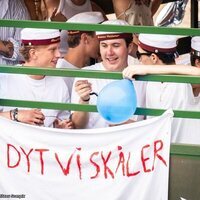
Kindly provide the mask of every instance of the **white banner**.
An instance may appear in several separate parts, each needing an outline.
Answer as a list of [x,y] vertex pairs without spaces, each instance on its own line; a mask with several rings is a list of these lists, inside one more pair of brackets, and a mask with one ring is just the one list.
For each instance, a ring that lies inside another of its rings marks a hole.
[[169,156],[172,112],[168,111],[161,116],[141,122],[115,127],[99,129],[71,130],[61,130],[27,125],[0,118],[0,198],[17,198],[35,200],[61,200],[65,199],[74,200],[142,200],[168,200],[168,194]]

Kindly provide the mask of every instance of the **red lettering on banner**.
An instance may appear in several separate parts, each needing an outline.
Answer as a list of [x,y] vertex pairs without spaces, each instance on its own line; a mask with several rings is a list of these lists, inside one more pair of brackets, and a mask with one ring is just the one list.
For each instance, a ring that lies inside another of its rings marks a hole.
[[22,147],[20,147],[26,158],[27,162],[27,171],[29,174],[30,170],[30,161],[29,157],[30,153],[34,150],[32,149],[30,149],[30,150],[27,155],[25,151]]
[[42,176],[44,173],[44,163],[43,156],[43,152],[46,152],[50,150],[47,149],[35,149],[36,152],[39,152],[40,156],[41,172]]
[[163,157],[157,153],[163,149],[163,141],[162,140],[158,140],[154,142],[154,159],[153,163],[152,170],[154,170],[154,166],[156,157],[163,162],[164,165],[167,166],[167,164]]
[[92,179],[97,178],[99,174],[100,170],[100,169],[99,165],[95,162],[93,161],[93,157],[96,156],[100,155],[99,154],[99,152],[95,152],[91,154],[93,155],[90,156],[90,162],[95,166],[96,170],[96,174],[95,175],[90,177]]
[[150,160],[149,159],[149,157],[145,158],[144,155],[144,151],[145,149],[150,147],[149,143],[148,145],[143,146],[141,152],[141,159],[144,172],[146,172],[146,173],[151,171],[151,169],[147,169],[146,165],[146,161]]
[[[78,154],[76,158],[78,168],[79,172],[79,178],[82,179],[82,175],[81,166],[80,155]],[[75,148],[79,151],[81,151],[81,148]]]
[[[14,168],[18,166],[20,162],[21,158],[20,152],[17,150],[15,146],[11,144],[7,144],[7,166],[10,168]],[[16,164],[12,165],[10,163],[10,150],[11,146],[13,150],[17,153],[18,157],[18,162],[17,160]]]
[[[40,165],[40,171],[41,175],[44,175],[45,167],[49,167],[46,169],[55,169],[56,167],[61,169],[61,174],[64,174],[66,176],[70,174],[75,173],[80,180],[84,179],[83,178],[83,172],[85,178],[87,175],[89,179],[97,179],[101,176],[106,179],[111,178],[113,179],[119,176],[129,177],[133,177],[138,175],[142,173],[149,173],[153,171],[158,164],[161,165],[167,166],[167,162],[163,155],[164,147],[164,142],[161,140],[155,140],[152,145],[146,144],[137,149],[133,152],[127,151],[122,146],[118,146],[110,151],[98,151],[90,152],[89,153],[87,149],[87,155],[81,147],[75,147],[74,151],[71,153],[67,150],[67,158],[64,158],[65,162],[61,160],[61,155],[59,155],[59,152],[51,152],[50,149],[39,148],[35,149],[32,148],[28,149],[21,146],[17,147],[11,144],[7,144],[7,168],[16,168],[20,166],[23,167],[27,167],[27,173],[30,173],[32,163]],[[44,153],[50,151],[53,155],[52,166],[45,166]],[[31,159],[36,152],[38,156],[39,154],[38,161]],[[83,155],[84,157],[84,163],[87,157],[87,166],[88,167],[84,168],[85,162],[83,166]],[[71,169],[73,165],[75,168]],[[140,158],[139,160],[134,158]]]
[[62,170],[63,174],[67,176],[69,174],[71,162],[73,157],[76,150],[71,154],[71,155],[67,162],[67,165],[65,169],[62,164],[63,163],[61,163],[57,153],[55,153],[55,156],[56,160],[60,166],[60,167]]
[[[116,174],[120,165],[121,165],[122,169],[122,173],[124,177],[125,175],[125,160],[124,153],[121,151],[119,154],[119,159],[117,167],[115,171]],[[119,151],[123,149],[122,148],[121,146],[118,146],[118,149]]]
[[110,151],[107,156],[107,158],[104,158],[103,153],[102,151],[101,153],[101,157],[103,162],[104,168],[104,176],[107,180],[108,177],[107,172],[110,174],[113,179],[114,179],[114,175],[110,168],[107,166],[107,162],[109,161],[111,155],[111,151]]
[[130,151],[128,154],[128,159],[126,165],[126,175],[129,177],[138,175],[140,172],[141,171],[138,171],[130,173],[129,168],[129,162],[131,155]]

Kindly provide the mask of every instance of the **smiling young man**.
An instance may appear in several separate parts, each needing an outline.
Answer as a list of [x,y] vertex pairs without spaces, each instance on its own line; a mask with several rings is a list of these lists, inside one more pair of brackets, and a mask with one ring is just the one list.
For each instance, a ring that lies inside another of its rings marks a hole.
[[[128,64],[127,60],[128,56],[132,49],[132,33],[102,32],[98,32],[96,33],[100,43],[100,51],[102,62],[83,69],[97,70],[113,72],[121,72]],[[75,79],[74,90],[72,90],[72,102],[84,104],[96,104],[97,97],[89,94],[92,92],[99,93],[101,89],[113,80],[103,79]],[[110,124],[102,118],[98,113],[79,112],[75,111],[72,116],[72,120],[76,128],[93,128],[106,127]],[[121,20],[112,20],[106,21],[101,24],[110,24],[121,25],[123,28],[123,25],[129,25],[125,21]],[[139,91],[137,97],[141,99]],[[135,85],[137,90],[140,87]],[[112,96],[109,98],[113,98]]]
[[[57,102],[63,102],[61,103],[69,102],[69,97],[68,90],[62,78],[58,77],[39,75],[5,74],[1,74],[0,85],[0,94],[1,98],[9,99],[24,100],[36,101]],[[58,30],[49,29],[44,29],[24,28],[21,33],[21,44],[22,42],[21,53],[25,60],[24,66],[30,67],[43,68],[55,68],[57,61],[60,56],[59,50],[60,34]],[[30,124],[35,125],[43,125],[47,127],[67,128],[71,128],[72,126],[71,122],[68,119],[69,115],[69,111],[63,111],[43,109],[30,109],[7,107],[0,107],[1,112],[0,115],[12,120]],[[66,120],[59,120],[64,119]]]

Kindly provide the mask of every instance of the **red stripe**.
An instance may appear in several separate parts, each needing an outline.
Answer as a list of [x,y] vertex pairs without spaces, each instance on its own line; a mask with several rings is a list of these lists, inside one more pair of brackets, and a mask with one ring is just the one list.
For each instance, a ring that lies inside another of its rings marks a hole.
[[56,37],[56,38],[47,39],[37,40],[24,40],[20,41],[23,43],[21,44],[28,45],[47,45],[60,42],[60,37]]
[[161,48],[149,46],[145,44],[143,44],[140,40],[138,44],[143,50],[145,50],[151,52],[155,52],[156,53],[160,52],[167,53],[176,52],[176,50],[177,52],[176,47],[170,48]]
[[87,31],[73,30],[68,30],[68,35],[78,35],[84,33],[89,33],[94,31]]
[[103,40],[118,39],[132,38],[132,34],[130,33],[112,33],[114,34],[111,33],[109,34],[105,34],[97,35],[98,40],[102,41]]

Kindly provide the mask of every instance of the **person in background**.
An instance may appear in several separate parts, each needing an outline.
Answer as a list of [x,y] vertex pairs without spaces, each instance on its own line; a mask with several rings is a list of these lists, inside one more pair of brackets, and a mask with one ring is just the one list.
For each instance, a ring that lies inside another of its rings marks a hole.
[[[147,66],[139,66],[136,70],[130,66],[123,71],[124,78],[133,79],[133,76],[137,74],[141,75],[148,74],[173,74],[179,74],[200,75],[199,70],[199,50],[200,42],[199,37],[194,37],[192,40],[192,45],[191,56],[192,64],[197,67],[185,66],[175,66],[175,58],[177,54],[176,49],[176,36],[165,35],[141,34],[139,36],[138,50],[137,54],[139,59],[142,64]],[[190,85],[192,84],[178,83],[156,82],[148,82],[146,89],[146,107],[151,108],[167,109],[170,108],[178,110],[184,110],[199,111],[200,107],[200,84]],[[200,131],[200,124],[198,119],[174,118],[172,125],[172,136],[171,141],[177,143],[181,143],[200,144],[199,129]]]
[[[132,50],[132,33],[107,32],[95,32],[98,38],[100,43],[100,51],[102,62],[96,64],[82,69],[96,70],[100,70],[114,72],[121,72],[128,64],[128,60],[127,62],[128,55]],[[72,103],[89,104],[96,104],[97,97],[90,94],[98,94],[104,86],[105,86],[114,80],[102,79],[75,79],[74,83],[74,87],[72,90]],[[78,111],[74,111],[72,115],[72,120],[76,128],[94,128],[107,127],[111,125],[105,120],[97,113],[91,113]],[[136,89],[138,102],[138,106],[142,106],[143,92],[143,86],[138,82],[134,82],[135,87]],[[103,24],[122,25],[128,25],[128,23],[122,20],[109,20],[102,23]],[[130,119],[127,123],[134,121],[138,119]],[[110,98],[115,98],[111,96]]]
[[[1,74],[0,83],[0,95],[2,99],[6,99],[25,100],[35,101],[56,102],[65,103],[69,102],[69,97],[68,90],[62,78],[58,77],[39,75],[5,74]],[[47,68],[55,68],[57,61],[60,56],[59,50],[60,34],[59,30],[49,29],[44,29],[26,28],[21,31],[21,40],[22,46],[20,50],[23,56],[25,61],[24,65],[27,67],[31,66]],[[72,128],[73,126],[69,119],[70,111],[65,111],[42,109],[29,109],[6,107],[0,107],[1,112],[0,115],[9,119],[19,122],[35,125],[44,125],[45,127],[68,128]]]
[[[191,42],[191,46],[190,59],[191,65],[182,65],[178,64],[166,65],[135,65],[133,66],[131,65],[124,69],[123,74],[124,78],[134,79],[134,76],[137,75],[157,74],[173,74],[186,75],[199,76],[200,74],[200,36],[196,36],[192,38]],[[138,54],[138,58],[140,58],[141,57],[139,51]]]
[[[77,14],[83,12],[96,11],[101,12],[104,17],[105,21],[107,18],[104,12],[97,4],[92,1],[88,0],[41,0],[41,11],[43,18],[42,20],[54,21],[65,22],[72,17]],[[62,29],[61,34],[61,38],[60,49],[61,57],[63,57],[66,53],[68,48],[67,39],[67,31]]]
[[[59,68],[63,68],[80,69],[88,65],[90,60],[90,58],[97,59],[98,59],[100,55],[99,50],[99,42],[96,35],[95,31],[80,31],[68,30],[68,44],[69,48],[67,52],[64,56],[64,58],[60,58],[57,63],[56,67]],[[81,23],[98,24],[104,21],[104,19],[103,15],[99,12],[84,12],[73,16],[73,17],[68,20],[68,22],[77,23]],[[64,77],[65,82],[68,87],[70,95],[71,97],[71,92],[74,80],[74,77]]]
[[[19,53],[20,43],[20,34],[21,30],[20,28],[10,27],[0,27],[0,64],[10,65],[14,65],[20,62],[21,58]],[[0,4],[1,10],[0,15],[0,19],[4,19],[23,20],[29,20],[30,18],[28,11],[23,1],[21,0],[14,0],[16,1],[10,0],[0,0]]]
[[152,26],[154,25],[153,20],[153,15],[155,14],[159,7],[162,1],[160,0],[122,0],[124,1],[118,0],[112,0],[114,9],[117,19],[121,19],[126,21],[131,25],[135,25]]

